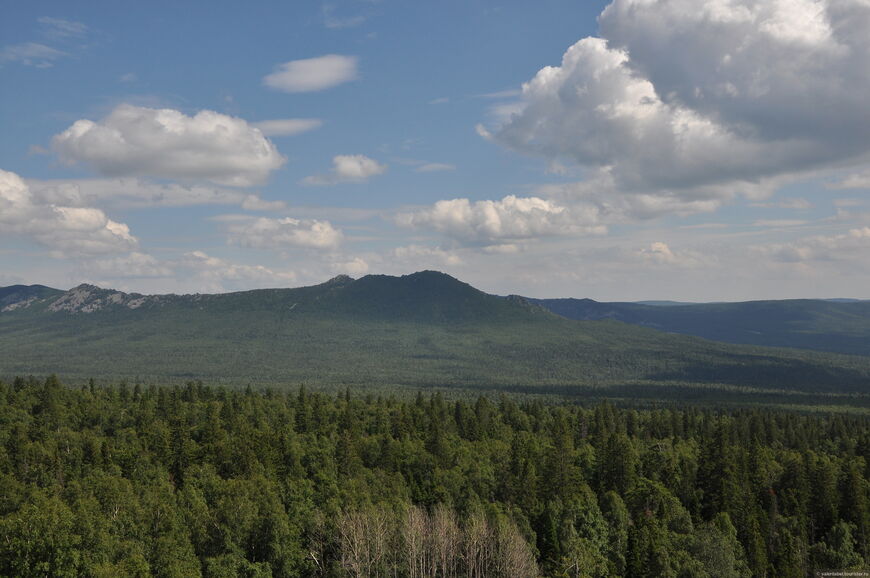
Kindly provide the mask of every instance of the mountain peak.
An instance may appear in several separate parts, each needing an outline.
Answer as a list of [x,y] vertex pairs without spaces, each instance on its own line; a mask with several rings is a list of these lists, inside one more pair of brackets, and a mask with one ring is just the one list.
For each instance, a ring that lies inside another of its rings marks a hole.
[[159,300],[160,296],[145,296],[135,293],[130,294],[112,289],[105,289],[92,284],[83,283],[66,292],[48,306],[49,311],[55,312],[84,313],[91,313],[116,306],[121,306],[130,309],[136,309],[149,301]]
[[340,286],[349,284],[354,282],[353,278],[345,274],[340,274],[325,282],[321,285],[328,286]]

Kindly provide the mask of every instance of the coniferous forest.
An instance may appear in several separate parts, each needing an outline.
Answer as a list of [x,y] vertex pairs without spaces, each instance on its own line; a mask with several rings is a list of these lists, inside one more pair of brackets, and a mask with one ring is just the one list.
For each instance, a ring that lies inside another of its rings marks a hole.
[[804,577],[822,569],[865,570],[870,556],[869,418],[862,415],[812,415],[769,409],[619,408],[606,403],[584,406],[504,396],[448,399],[437,393],[409,398],[358,394],[216,388],[193,382],[181,387],[126,385],[68,387],[54,377],[0,382],[0,576],[569,576]]

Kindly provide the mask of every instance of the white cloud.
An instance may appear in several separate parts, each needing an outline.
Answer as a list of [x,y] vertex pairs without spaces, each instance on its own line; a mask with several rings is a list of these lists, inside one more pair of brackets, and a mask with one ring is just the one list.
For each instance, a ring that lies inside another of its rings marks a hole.
[[138,76],[134,73],[130,72],[122,75],[118,78],[119,82],[124,83],[133,83],[138,81]]
[[387,169],[387,165],[382,164],[364,155],[336,155],[332,161],[333,166],[329,174],[307,176],[302,182],[308,185],[330,185],[346,183],[358,183],[363,182],[373,176],[383,174]]
[[414,264],[414,266],[420,266],[421,263],[435,264],[435,266],[456,266],[462,264],[462,259],[456,252],[450,251],[446,251],[440,248],[417,245],[411,245],[395,248],[391,254],[392,259]]
[[334,273],[345,274],[352,276],[361,276],[366,274],[369,270],[370,266],[365,260],[359,257],[356,257],[348,261],[333,263],[331,267]]
[[275,219],[262,217],[228,224],[227,229],[230,234],[230,241],[245,247],[258,248],[281,249],[294,247],[324,250],[334,250],[340,245],[343,239],[343,235],[341,231],[335,228],[327,221],[286,218]]
[[[5,63],[9,62],[39,68],[50,68],[60,59],[71,56],[70,51],[74,52],[82,47],[77,45],[88,35],[88,27],[82,23],[53,17],[41,17],[37,19],[40,28],[38,33],[47,44],[40,42],[26,42],[13,45],[7,45],[0,50],[0,68]],[[60,44],[65,49],[63,50],[48,44]]]
[[776,261],[791,263],[800,263],[824,261],[855,260],[863,261],[870,247],[870,227],[852,228],[843,234],[814,236],[787,243],[776,243],[754,247],[753,252],[757,255],[769,257]]
[[425,173],[429,172],[433,172],[452,171],[456,169],[455,165],[444,163],[425,163],[413,169],[417,172],[421,172]]
[[319,128],[323,123],[320,119],[308,118],[291,118],[287,119],[279,119],[260,121],[252,124],[257,128],[266,136],[290,136],[299,134]]
[[138,244],[125,224],[112,221],[99,209],[87,207],[75,207],[46,203],[35,197],[25,182],[16,173],[0,170],[0,233],[24,235],[51,249],[55,257],[94,255],[132,251]]
[[132,252],[128,254],[116,257],[90,260],[83,263],[82,268],[85,273],[94,277],[116,279],[147,278],[164,278],[171,277],[174,273],[173,269],[165,264],[160,262],[152,256],[141,252]]
[[521,89],[512,88],[493,92],[483,93],[474,95],[475,98],[492,99],[496,99],[515,98],[521,95]]
[[48,17],[41,17],[36,20],[42,26],[42,34],[51,39],[57,40],[78,39],[87,36],[88,32],[88,27],[83,23],[60,18]]
[[852,198],[841,198],[839,199],[834,199],[833,203],[836,207],[841,208],[857,207],[861,207],[868,204],[868,200],[864,199]]
[[615,0],[599,17],[601,38],[584,38],[569,48],[560,65],[542,68],[523,88],[516,110],[500,110],[501,120],[495,127],[479,129],[483,135],[518,151],[541,155],[549,160],[570,161],[588,169],[607,172],[615,182],[614,194],[643,193],[698,199],[715,192],[706,198],[726,201],[735,195],[731,188],[764,180],[792,177],[806,171],[862,162],[870,152],[870,117],[866,113],[865,95],[870,91],[870,44],[866,32],[870,27],[870,4],[863,0],[820,2],[809,0],[775,0],[748,3],[738,0]]
[[793,227],[807,224],[807,221],[794,219],[761,219],[753,222],[753,226],[759,227],[772,228]]
[[30,42],[26,43],[6,46],[0,52],[0,65],[7,62],[15,62],[27,66],[32,66],[38,68],[48,68],[53,66],[56,60],[70,55],[62,51],[40,43]]
[[827,185],[828,188],[837,190],[848,189],[870,189],[870,171],[867,172],[852,174],[837,182]]
[[497,201],[488,200],[472,202],[464,198],[438,201],[432,207],[396,216],[398,224],[411,228],[437,231],[463,243],[471,244],[498,245],[507,240],[518,240],[572,234],[592,234],[604,232],[604,228],[599,224],[597,211],[591,207],[570,210],[551,201],[536,197],[518,197],[511,195]]
[[295,282],[297,277],[293,271],[277,271],[261,265],[246,265],[233,263],[226,260],[211,256],[202,251],[193,251],[184,254],[183,258],[174,263],[177,271],[187,270],[197,279],[196,284],[205,290],[219,291],[265,287],[287,286]]
[[687,250],[683,251],[674,251],[665,242],[652,242],[647,249],[640,250],[639,254],[643,260],[651,264],[684,267],[695,267],[703,262],[701,255],[696,252]]
[[286,160],[262,133],[242,119],[204,110],[191,117],[172,109],[154,109],[123,104],[115,108],[109,116],[98,122],[81,119],[53,138],[52,144],[62,160],[71,164],[81,162],[90,165],[106,176],[143,176],[203,180],[230,186],[249,186],[266,181],[270,172],[282,166]]
[[278,211],[286,209],[287,207],[286,203],[282,201],[267,201],[255,195],[251,194],[245,197],[241,204],[241,207],[246,210],[253,211]]
[[322,14],[325,26],[330,29],[341,29],[357,27],[366,21],[366,17],[362,15],[358,15],[346,17],[337,17],[335,11],[335,7],[330,4],[323,4],[322,9]]
[[238,205],[247,210],[280,210],[287,206],[281,201],[266,201],[254,194],[232,189],[221,188],[208,185],[184,185],[176,183],[160,184],[136,178],[106,179],[48,180],[28,180],[28,184],[34,197],[43,203],[76,206],[90,206],[98,203],[122,207],[147,207],[156,206],[175,207],[205,205]]
[[808,201],[808,200],[800,198],[793,198],[791,199],[783,199],[778,201],[763,203],[754,203],[750,206],[768,208],[778,208],[787,209],[804,210],[813,208],[813,204]]
[[289,93],[312,92],[330,88],[358,79],[357,57],[343,55],[331,54],[318,57],[287,62],[278,66],[275,72],[263,78],[263,82],[267,87]]

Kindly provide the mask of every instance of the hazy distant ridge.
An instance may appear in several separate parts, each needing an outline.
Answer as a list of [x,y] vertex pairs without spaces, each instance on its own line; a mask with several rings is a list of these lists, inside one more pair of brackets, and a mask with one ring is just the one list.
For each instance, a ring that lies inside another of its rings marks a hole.
[[669,305],[616,302],[599,302],[588,299],[528,299],[568,319],[583,320],[610,319],[657,329],[662,331],[687,334],[730,343],[799,348],[859,355],[870,355],[870,301],[801,299],[699,304],[669,302]]

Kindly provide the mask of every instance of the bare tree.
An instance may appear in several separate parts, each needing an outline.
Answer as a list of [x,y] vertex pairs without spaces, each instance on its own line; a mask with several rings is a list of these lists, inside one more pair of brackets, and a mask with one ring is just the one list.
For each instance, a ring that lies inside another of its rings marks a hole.
[[428,514],[419,506],[411,505],[406,513],[402,532],[405,549],[406,561],[405,565],[410,578],[423,578],[425,574],[425,560],[428,536]]
[[533,578],[540,576],[535,557],[528,543],[522,535],[514,522],[509,519],[504,519],[497,525],[497,551],[493,575],[516,578]]
[[470,578],[476,578],[485,576],[489,557],[490,535],[489,525],[483,512],[478,510],[471,514],[465,522],[464,531],[464,556],[466,575]]
[[456,520],[456,516],[454,510],[443,503],[436,506],[431,522],[431,540],[433,552],[433,558],[436,562],[435,569],[445,578],[452,578],[457,576],[458,567],[461,550],[461,533]]

